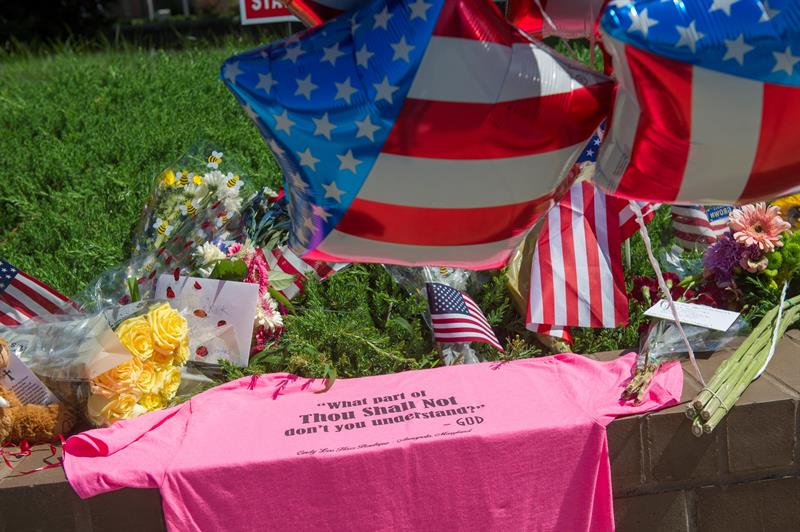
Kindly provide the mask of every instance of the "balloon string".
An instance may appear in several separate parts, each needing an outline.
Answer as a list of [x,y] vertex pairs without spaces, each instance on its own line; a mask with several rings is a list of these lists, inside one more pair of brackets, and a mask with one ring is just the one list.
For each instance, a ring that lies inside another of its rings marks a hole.
[[[9,455],[18,458],[24,458],[33,454],[30,444],[27,440],[21,440],[17,446],[9,442],[4,442],[0,448],[0,456],[7,467],[15,473],[21,475],[26,475],[61,466],[63,462],[63,458],[58,458],[57,462],[44,465],[31,470],[19,470],[15,468],[8,458]],[[51,454],[42,461],[46,461],[56,456],[57,450],[54,443],[49,443],[48,446]],[[57,438],[63,446],[65,442],[63,435],[59,434]],[[16,446],[20,450],[14,451],[8,449]]]
[[783,287],[779,304],[779,308],[773,331],[769,353],[763,365],[753,379],[754,380],[758,379],[763,374],[774,355],[777,344],[779,331],[785,302],[788,285],[788,281],[785,281]]
[[554,32],[558,32],[558,28],[554,22],[545,10],[540,0],[533,0],[539,9],[541,13],[543,18],[552,28]]
[[[590,50],[590,64],[591,68],[594,68],[595,62],[596,33],[593,26],[590,32],[589,42]],[[590,1],[590,19],[593,25],[595,20],[594,7],[594,3]]]
[[693,349],[682,327],[674,301],[664,279],[660,266],[653,253],[652,246],[641,209],[637,202],[631,200],[629,204],[635,215],[639,228],[639,232],[643,240],[648,257],[652,267],[654,269],[659,286],[668,304],[672,314],[675,325],[686,347],[691,363],[700,383],[705,387],[706,385],[701,372],[697,363]]

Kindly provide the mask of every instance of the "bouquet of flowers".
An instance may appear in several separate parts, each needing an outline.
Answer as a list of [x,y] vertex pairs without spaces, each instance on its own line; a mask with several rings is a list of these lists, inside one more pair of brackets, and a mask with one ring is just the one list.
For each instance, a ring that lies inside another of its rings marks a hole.
[[[270,271],[263,251],[248,239],[243,243],[217,240],[205,243],[199,247],[195,255],[196,274],[203,277],[258,284],[259,296],[256,311],[251,348],[251,353],[260,352],[271,343],[279,339],[283,330],[283,317],[275,298],[281,298],[286,305],[291,303],[277,292],[293,281],[295,277],[279,271]],[[285,304],[283,312],[287,312]]]
[[132,239],[134,253],[126,262],[102,273],[74,298],[87,311],[98,311],[141,299],[152,298],[159,274],[173,274],[190,273],[193,257],[202,244],[209,241],[244,241],[245,235],[242,214],[243,209],[261,201],[262,196],[249,194],[249,188],[231,158],[202,141],[156,178]]
[[[626,389],[625,396],[638,401],[646,390],[650,379],[660,364],[668,360],[684,357],[687,353],[686,344],[675,323],[670,320],[654,318],[639,328],[640,341],[637,360],[637,370],[633,380]],[[725,331],[718,331],[695,325],[681,324],[684,333],[694,352],[712,351],[720,349],[729,343],[739,334],[745,331],[749,325],[743,319],[739,318]],[[683,285],[676,273],[664,272],[664,280],[674,301],[708,305],[715,302],[705,295]],[[644,308],[649,308],[659,300],[659,286],[657,280],[652,277],[638,276],[634,278],[630,297]]]
[[[242,178],[238,167],[221,151],[215,150],[209,142],[200,142],[174,164],[168,167],[156,178],[133,238],[134,255],[157,250],[174,233],[182,233],[185,240],[202,241],[209,237],[209,230],[220,229],[231,219],[240,213],[244,199],[249,197],[246,186],[247,180]],[[187,226],[185,230],[181,231],[182,226]]]
[[120,419],[126,419],[165,407],[174,399],[181,381],[180,367],[185,364],[189,356],[189,333],[186,319],[167,303],[157,303],[149,307],[146,313],[127,318],[118,325],[115,331],[121,344],[133,355],[130,360],[98,375],[90,380],[90,392],[87,403],[88,421],[97,426],[109,425]]
[[778,200],[775,205],[769,206],[765,203],[746,205],[732,212],[729,219],[730,232],[723,235],[704,252],[703,259],[704,271],[701,278],[692,279],[698,292],[704,295],[712,306],[744,311],[751,322],[762,317],[768,308],[777,303],[784,284],[791,283],[800,271],[800,232],[791,230],[793,226],[783,219],[780,204],[783,200]]
[[181,380],[180,368],[188,358],[189,333],[185,317],[167,302],[151,301],[118,307],[83,317],[64,316],[52,321],[29,321],[15,328],[2,330],[20,360],[37,375],[60,400],[84,413],[87,420],[94,426],[107,426],[121,419],[127,419],[168,406],[174,399]]
[[306,276],[325,278],[348,265],[344,263],[330,264],[317,261],[305,260],[295,255],[286,246],[290,224],[286,195],[276,193],[268,188],[264,188],[250,199],[243,208],[238,226],[245,236],[239,241],[216,238],[197,247],[191,259],[190,271],[196,276],[258,284],[259,294],[250,353],[258,353],[279,341],[283,331],[283,315],[294,310],[290,299],[300,291]]

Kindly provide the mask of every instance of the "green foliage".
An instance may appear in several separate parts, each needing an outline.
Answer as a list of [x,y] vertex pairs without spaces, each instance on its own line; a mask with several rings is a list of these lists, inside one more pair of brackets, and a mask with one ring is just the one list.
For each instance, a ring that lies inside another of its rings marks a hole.
[[[249,371],[289,371],[303,376],[326,377],[334,372],[341,377],[381,374],[436,365],[438,358],[423,318],[424,304],[398,286],[383,267],[374,265],[354,265],[324,281],[309,281],[302,297],[295,299],[296,312],[284,317],[286,330],[278,345],[259,354],[252,360]],[[237,374],[228,372],[228,378]]]
[[476,301],[484,312],[488,322],[491,324],[501,343],[507,349],[505,354],[499,353],[493,348],[487,344],[473,343],[473,347],[485,360],[509,360],[519,358],[526,358],[543,354],[542,350],[536,343],[535,336],[525,328],[525,320],[513,307],[507,287],[508,280],[506,274],[499,272],[482,284],[479,293],[473,295]]
[[243,281],[247,274],[247,266],[243,259],[224,259],[217,262],[209,277],[213,279],[236,281]]
[[71,296],[100,272],[125,260],[130,231],[137,221],[154,177],[200,139],[212,140],[234,156],[246,175],[254,176],[257,186],[281,187],[279,170],[264,141],[217,77],[222,60],[258,44],[248,40],[232,40],[218,46],[172,51],[125,48],[78,54],[67,48],[48,56],[14,56],[0,66],[0,169],[0,256]]
[[767,276],[757,275],[746,275],[741,278],[739,289],[747,295],[746,300],[747,302],[742,309],[743,316],[749,323],[754,324],[758,323],[765,314],[779,303],[780,297],[780,291],[773,288],[774,281]]
[[269,283],[271,288],[278,291],[284,290],[291,286],[297,278],[297,276],[283,272],[279,270],[274,270],[269,272]]
[[768,285],[773,292],[780,292],[785,281],[789,280],[796,276],[800,270],[800,232],[783,234],[783,246],[766,255],[768,262],[768,268],[762,273],[769,278]]
[[[295,300],[296,312],[285,317],[286,331],[278,345],[255,356],[246,370],[226,367],[226,379],[235,378],[247,374],[274,371],[289,371],[303,376],[324,377],[348,377],[379,374],[439,365],[439,358],[423,316],[426,311],[426,303],[402,289],[381,265],[354,265],[323,282],[311,281],[302,297]],[[531,334],[525,331],[523,321],[511,307],[504,274],[497,274],[484,284],[477,299],[506,347],[506,353],[502,354],[487,345],[474,343],[473,347],[488,360],[508,360],[541,355],[542,351],[535,345]]]

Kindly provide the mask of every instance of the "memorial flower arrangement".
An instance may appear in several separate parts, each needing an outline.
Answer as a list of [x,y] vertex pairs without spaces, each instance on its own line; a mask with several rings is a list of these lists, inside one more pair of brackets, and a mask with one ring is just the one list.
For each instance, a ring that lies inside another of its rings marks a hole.
[[156,177],[150,195],[145,204],[134,238],[134,253],[140,253],[157,250],[174,234],[181,234],[186,241],[199,242],[211,237],[230,220],[239,214],[247,197],[246,181],[236,165],[225,156],[224,152],[216,150],[210,143],[200,142],[186,154]]
[[175,396],[181,381],[180,367],[189,359],[189,332],[186,319],[168,303],[160,303],[152,306],[145,314],[128,318],[121,323],[115,331],[121,343],[133,355],[130,360],[98,375],[90,381],[90,393],[87,403],[87,416],[90,422],[97,426],[109,425],[121,419],[127,419],[168,406]]
[[[262,249],[253,245],[249,238],[243,243],[229,243],[219,240],[202,244],[197,250],[194,257],[197,272],[200,276],[257,284],[259,288],[259,295],[253,331],[253,341],[251,345],[251,352],[256,353],[263,350],[271,343],[279,339],[283,330],[283,316],[273,295],[282,299],[285,304],[290,305],[288,301],[277,293],[294,281],[294,276],[288,275],[280,271],[270,271],[266,258]],[[284,313],[287,307],[283,305]]]
[[777,303],[784,284],[791,282],[800,270],[800,232],[794,230],[791,224],[783,219],[782,214],[792,215],[788,206],[795,200],[777,200],[772,206],[762,202],[744,206],[732,212],[729,219],[729,232],[723,235],[706,250],[702,258],[703,274],[698,278],[687,278],[681,284],[691,287],[701,295],[706,305],[743,311],[750,322],[757,322],[769,308]]

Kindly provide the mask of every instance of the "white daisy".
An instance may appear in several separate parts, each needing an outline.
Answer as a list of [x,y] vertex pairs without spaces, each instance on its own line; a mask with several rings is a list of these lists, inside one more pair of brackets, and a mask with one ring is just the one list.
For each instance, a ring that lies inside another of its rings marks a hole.
[[225,188],[225,183],[227,179],[226,175],[221,172],[217,170],[212,171],[207,173],[203,176],[204,183],[211,189],[217,190],[221,188]]
[[277,303],[271,298],[269,294],[265,292],[260,299],[256,314],[256,324],[265,327],[270,330],[275,330],[283,326],[282,316],[278,310]]
[[238,196],[229,196],[223,199],[225,208],[229,213],[234,213],[238,212],[242,205],[242,199]]
[[210,242],[206,242],[196,250],[194,254],[198,262],[203,266],[208,265],[216,261],[221,260],[226,258],[225,254],[216,246]]

